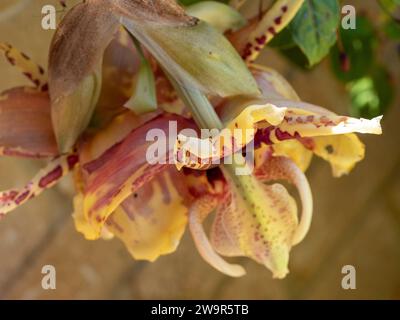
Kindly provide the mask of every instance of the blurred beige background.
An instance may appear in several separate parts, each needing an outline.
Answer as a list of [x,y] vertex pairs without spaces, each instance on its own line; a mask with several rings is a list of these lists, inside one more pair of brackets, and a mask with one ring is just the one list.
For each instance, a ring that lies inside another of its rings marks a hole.
[[[341,299],[400,299],[400,192],[399,75],[400,66],[396,43],[385,43],[380,52],[380,60],[388,65],[396,82],[397,99],[383,120],[383,136],[362,136],[367,146],[367,157],[349,176],[339,179],[332,178],[328,164],[316,158],[307,174],[314,194],[315,215],[310,232],[306,239],[292,251],[289,276],[283,280],[272,280],[270,272],[263,267],[246,259],[241,260],[249,274],[241,279],[228,278],[208,266],[199,256],[187,232],[176,254],[163,257],[154,263],[134,261],[119,241],[87,241],[74,230],[71,214],[71,196],[63,185],[48,191],[17,210],[0,222],[0,299],[201,299],[324,299],[328,298]],[[264,63],[277,69],[291,82],[303,99],[344,114],[348,113],[349,103],[344,87],[333,77],[327,60],[310,72],[299,70],[270,49],[263,54]],[[46,67],[47,49],[53,32],[41,30],[41,7],[46,4],[57,4],[52,0],[35,0],[30,2],[22,12],[6,21],[0,21],[0,41],[9,42]],[[0,189],[23,185],[41,166],[41,162],[0,158]],[[27,83],[25,79],[0,56],[0,90]],[[57,272],[57,289],[45,291],[41,287],[41,268],[46,264],[55,265]],[[346,290],[341,289],[342,265],[355,265],[357,272],[357,290]],[[378,11],[375,0],[359,1],[349,2],[373,15]],[[15,1],[1,0],[0,11]]]

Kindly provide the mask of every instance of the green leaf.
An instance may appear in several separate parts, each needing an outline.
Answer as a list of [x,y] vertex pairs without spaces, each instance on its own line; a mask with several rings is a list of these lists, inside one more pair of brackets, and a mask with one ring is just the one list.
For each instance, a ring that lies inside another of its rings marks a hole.
[[215,1],[203,1],[192,5],[186,8],[186,13],[208,23],[218,30],[223,33],[229,30],[236,30],[244,26],[248,22],[238,11],[226,4]]
[[312,66],[319,62],[329,53],[330,49],[334,44],[336,40],[336,31],[338,27],[340,18],[339,4],[337,0],[305,0],[303,5],[289,26],[294,40],[307,57],[309,62],[309,65]]
[[202,21],[190,26],[170,25],[159,25],[155,23],[139,25],[128,19],[121,19],[124,25],[153,55],[167,72],[181,84],[187,87],[198,88],[204,92],[224,97],[239,95],[259,95],[259,89],[252,75],[237,52],[226,38],[214,28]]
[[332,48],[331,55],[331,64],[334,72],[338,79],[345,82],[351,81],[368,75],[374,60],[375,33],[371,22],[366,17],[358,16],[357,19],[357,28],[348,30],[340,29],[340,42],[341,48],[339,48],[339,43]]

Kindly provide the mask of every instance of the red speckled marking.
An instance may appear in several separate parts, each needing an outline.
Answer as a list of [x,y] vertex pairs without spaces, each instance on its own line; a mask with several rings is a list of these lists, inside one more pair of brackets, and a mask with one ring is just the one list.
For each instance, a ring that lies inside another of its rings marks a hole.
[[276,31],[275,31],[274,27],[269,27],[268,29],[268,33],[269,31],[272,35],[276,35]]
[[266,35],[262,35],[261,37],[256,38],[256,42],[260,45],[264,45],[267,39]]
[[30,60],[30,57],[25,54],[26,53],[21,52],[21,55],[24,59],[29,60]]
[[300,134],[296,131],[293,135],[287,132],[283,131],[279,128],[277,128],[275,132],[277,139],[282,141],[297,138],[301,138]]
[[72,170],[75,166],[78,163],[79,159],[78,155],[70,155],[72,156],[68,156],[67,161],[69,170]]
[[28,189],[27,191],[26,191],[20,195],[15,199],[15,203],[18,205],[26,199],[30,192]]
[[0,196],[0,202],[7,202],[13,200],[18,194],[18,192],[16,191],[11,191],[8,193],[6,193],[2,196]]
[[43,85],[41,89],[42,92],[47,92],[49,90],[48,85],[47,83]]
[[51,184],[52,182],[56,181],[62,176],[63,170],[61,166],[57,166],[57,167],[45,176],[44,177],[40,179],[39,186],[39,187],[44,188]]
[[281,24],[282,20],[282,16],[280,16],[274,19],[274,23],[277,25]]

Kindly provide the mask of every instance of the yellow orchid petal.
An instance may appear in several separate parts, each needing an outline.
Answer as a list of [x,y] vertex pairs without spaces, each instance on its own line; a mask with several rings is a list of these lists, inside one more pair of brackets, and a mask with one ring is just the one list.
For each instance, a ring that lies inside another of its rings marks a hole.
[[365,146],[355,134],[345,134],[347,135],[330,136],[316,137],[313,139],[314,143],[313,152],[318,156],[329,162],[332,168],[332,173],[334,177],[339,177],[350,172],[357,162],[361,161],[364,157],[365,153]]
[[[337,134],[338,133],[351,132],[355,131],[363,133],[370,133],[381,134],[381,129],[379,123],[380,117],[371,120],[355,119],[344,117],[349,120],[340,122],[341,117],[336,116],[334,113],[326,109],[300,101],[297,95],[285,79],[275,71],[258,65],[252,65],[252,71],[264,97],[279,107],[288,107],[288,117],[290,118],[289,112],[301,117],[296,119],[292,118],[292,122],[303,122],[294,125],[298,131],[290,130],[296,134],[292,137],[281,129],[284,126],[279,125],[279,137],[274,137],[277,130],[265,130],[271,135],[261,141],[271,144],[270,148],[264,145],[262,146],[276,156],[285,156],[291,158],[303,171],[307,168],[312,157],[311,151],[331,163],[334,176],[340,176],[349,172],[357,162],[363,159],[365,151],[363,145],[360,141],[357,136],[351,133]],[[315,114],[319,116],[328,127],[323,126],[312,128],[305,124],[303,119],[311,119]],[[261,163],[266,150],[256,150],[256,160],[260,157]],[[331,127],[334,122],[328,122],[333,119],[339,120],[338,125],[334,128]],[[296,138],[296,140],[281,140],[287,138]],[[321,135],[327,133],[336,135],[333,136]],[[308,138],[303,137],[308,135],[312,136]],[[304,131],[308,130],[308,134]]]
[[310,164],[312,159],[313,153],[310,149],[305,147],[300,141],[296,140],[288,140],[272,145],[267,145],[263,143],[259,146],[255,148],[254,154],[255,166],[256,169],[264,165],[265,161],[267,161],[270,156],[279,157],[285,157],[291,159],[297,166],[301,171],[305,172],[308,168]]
[[312,115],[299,115],[289,109],[283,122],[278,126],[280,131],[284,135],[288,134],[292,136],[309,137],[344,134],[356,132],[360,133],[381,134],[382,132],[380,123],[382,116],[377,117],[370,120],[368,119],[358,119],[344,116],[311,114]]
[[75,229],[79,232],[84,235],[85,239],[90,240],[95,240],[99,237],[98,236],[97,230],[93,228],[84,215],[83,204],[83,200],[84,198],[82,193],[78,193],[74,196],[73,201],[73,206],[74,210],[72,216],[74,221]]
[[287,140],[271,146],[273,156],[277,157],[281,156],[290,158],[299,168],[301,170],[304,172],[307,170],[312,160],[313,152],[306,148],[305,148],[303,144],[297,140]]
[[203,259],[220,272],[233,277],[242,277],[246,272],[240,265],[230,264],[217,254],[212,247],[203,228],[202,223],[208,215],[218,204],[218,198],[211,196],[204,196],[194,202],[189,211],[189,226],[196,246]]
[[172,166],[172,170],[160,174],[149,183],[136,191],[136,193],[125,200],[107,220],[107,229],[122,240],[133,257],[138,260],[145,260],[152,261],[156,260],[159,256],[168,254],[175,251],[185,230],[187,219],[187,207],[185,203],[187,196],[184,185],[180,184],[182,178],[178,173]]
[[[364,119],[358,119],[330,114],[326,113],[321,115],[304,110],[296,109],[289,109],[284,121],[276,127],[270,127],[260,130],[257,134],[257,139],[262,142],[270,146],[271,153],[276,156],[287,156],[296,162],[303,171],[307,168],[311,160],[311,152],[330,162],[334,176],[337,177],[349,173],[356,163],[360,161],[364,158],[365,150],[364,146],[357,136],[351,132],[382,134],[380,123],[382,117],[378,117],[370,120]],[[255,151],[261,154],[256,158],[262,158],[263,150]]]
[[98,233],[96,229],[92,226],[86,218],[84,214],[84,208],[83,204],[84,198],[84,193],[85,183],[83,177],[83,173],[80,165],[77,165],[73,171],[73,175],[75,187],[76,194],[73,198],[73,211],[72,215],[74,222],[75,227],[77,231],[84,235],[85,239],[90,240],[96,240],[98,237]]

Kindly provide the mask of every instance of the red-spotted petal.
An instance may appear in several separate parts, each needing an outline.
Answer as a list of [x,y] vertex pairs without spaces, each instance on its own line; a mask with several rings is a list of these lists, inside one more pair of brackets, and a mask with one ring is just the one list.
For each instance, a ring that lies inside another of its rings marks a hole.
[[311,190],[306,177],[293,161],[288,158],[282,157],[270,157],[261,167],[256,170],[255,174],[259,180],[266,182],[273,180],[286,180],[296,186],[299,193],[302,204],[302,212],[297,230],[292,239],[292,244],[295,245],[299,243],[303,240],[309,229],[311,224],[313,207],[313,202]]
[[3,43],[0,42],[0,52],[3,51],[5,56],[10,63],[10,64],[15,66],[19,68],[25,77],[26,77],[34,84],[35,88],[42,91],[48,91],[47,75],[43,67],[33,62],[28,55],[19,51],[19,50],[9,44]]
[[74,168],[78,161],[78,156],[74,154],[59,157],[52,161],[44,168],[28,183],[21,189],[14,189],[0,192],[0,216],[3,216],[14,209],[23,204],[30,199],[37,196],[45,190],[54,186],[63,177]]
[[230,190],[226,194],[224,199],[220,202],[211,232],[211,241],[216,251],[225,256],[246,256],[266,266],[273,274],[274,278],[284,278],[288,272],[289,253],[293,244],[295,234],[298,227],[297,210],[295,201],[281,184],[265,185],[252,176],[233,176],[235,173],[225,167],[224,171],[225,177],[229,177]]
[[296,14],[304,2],[304,0],[277,0],[272,6],[261,18],[257,17],[251,19],[249,24],[241,30],[229,35],[229,38],[241,54],[243,59],[247,62],[251,63],[255,61],[264,47],[275,37],[275,35],[285,28]]

